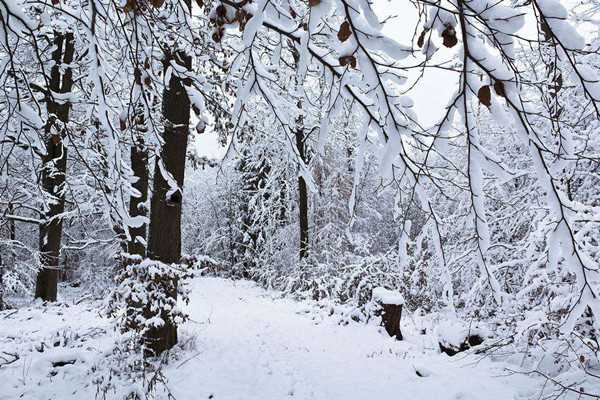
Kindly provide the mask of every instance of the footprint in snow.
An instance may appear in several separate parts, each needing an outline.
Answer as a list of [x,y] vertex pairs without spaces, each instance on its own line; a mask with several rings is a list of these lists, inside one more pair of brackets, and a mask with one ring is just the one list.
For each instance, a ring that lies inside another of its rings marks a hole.
[[428,369],[424,367],[420,366],[413,366],[414,369],[417,376],[422,377],[428,377],[432,375],[432,372]]

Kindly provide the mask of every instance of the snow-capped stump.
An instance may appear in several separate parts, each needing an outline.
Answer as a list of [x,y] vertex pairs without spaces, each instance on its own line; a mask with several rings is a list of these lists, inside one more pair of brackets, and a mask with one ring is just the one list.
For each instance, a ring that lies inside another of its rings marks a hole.
[[484,331],[477,327],[467,327],[457,322],[445,321],[437,327],[437,333],[440,350],[450,356],[453,356],[458,353],[479,345],[484,342]]
[[373,288],[372,295],[372,300],[379,304],[381,308],[381,313],[382,323],[390,336],[394,336],[398,340],[402,340],[402,336],[400,328],[400,323],[402,308],[404,302],[404,298],[399,292],[390,290],[382,287]]

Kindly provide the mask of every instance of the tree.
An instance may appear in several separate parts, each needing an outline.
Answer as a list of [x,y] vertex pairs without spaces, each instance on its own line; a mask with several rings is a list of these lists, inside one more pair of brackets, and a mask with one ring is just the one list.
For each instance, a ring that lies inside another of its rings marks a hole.
[[43,190],[45,195],[46,209],[43,221],[40,225],[40,261],[43,267],[38,274],[36,284],[35,296],[47,301],[55,301],[57,296],[57,286],[59,271],[59,262],[63,223],[62,216],[65,206],[65,183],[67,167],[67,148],[63,142],[69,120],[70,103],[67,99],[73,84],[72,70],[70,65],[73,61],[75,48],[73,32],[68,31],[62,32],[54,30],[54,50],[52,54],[52,64],[48,87],[46,89],[48,118],[45,128],[45,143],[46,153],[43,159],[41,178]]
[[[299,173],[298,180],[298,201],[299,221],[300,235],[299,256],[300,260],[306,258],[309,254],[309,237],[308,196],[307,184],[304,177]],[[298,121],[298,126],[295,132],[296,146],[298,150],[300,160],[305,164],[308,164],[307,135],[303,127],[301,117]]]
[[[562,338],[598,316],[597,219],[598,124],[600,95],[597,37],[583,37],[569,24],[572,14],[588,18],[598,12],[595,2],[582,1],[570,14],[559,1],[414,1],[416,35],[403,44],[381,32],[383,25],[367,0],[316,0],[311,2],[224,0],[202,5],[200,13],[191,13],[191,2],[130,0],[123,5],[103,0],[69,3],[76,14],[58,4],[41,9],[34,3],[12,0],[0,6],[4,68],[0,72],[4,90],[1,100],[3,158],[14,172],[41,170],[42,197],[30,185],[22,193],[10,186],[23,180],[12,172],[6,187],[20,199],[11,203],[13,220],[41,223],[40,297],[56,297],[54,273],[60,253],[61,231],[78,232],[67,244],[129,242],[129,251],[140,256],[139,276],[165,285],[147,285],[176,305],[179,275],[173,272],[181,262],[183,190],[191,124],[197,119],[196,134],[212,129],[231,140],[223,168],[229,181],[212,186],[228,200],[210,195],[215,236],[205,235],[233,269],[243,262],[248,275],[262,282],[356,302],[364,311],[373,285],[389,281],[429,303],[443,294],[445,306],[465,315],[492,318],[507,310],[539,311],[543,304],[554,306],[540,332]],[[437,123],[428,128],[419,122],[410,93],[434,71],[445,71],[455,89]],[[176,343],[176,320],[149,306],[134,310],[154,321],[148,336],[154,355]],[[147,220],[144,208],[150,160],[154,165],[147,246],[144,239]],[[80,233],[92,216],[100,215],[111,233]],[[154,265],[166,274],[164,278],[148,278]],[[251,138],[240,139],[248,125],[255,132]],[[39,219],[37,203],[49,204]],[[125,130],[114,129],[120,118]],[[535,24],[524,30],[527,19]]]
[[[184,178],[191,110],[191,103],[186,89],[191,85],[191,78],[185,76],[192,67],[192,58],[183,47],[175,42],[175,47],[165,51],[163,62],[165,78],[167,82],[163,92],[162,103],[162,112],[164,119],[164,127],[160,152],[155,164],[150,219],[150,228],[148,236],[148,258],[167,264],[178,264],[181,259],[181,214]],[[149,331],[147,337],[151,349],[157,354],[174,346],[177,342],[177,327],[166,320],[163,325]],[[176,15],[180,18],[185,18],[183,13],[191,12],[191,0],[185,3],[186,10],[180,10],[181,5],[174,4]],[[173,298],[177,297],[177,282],[174,282],[174,289],[170,294]]]

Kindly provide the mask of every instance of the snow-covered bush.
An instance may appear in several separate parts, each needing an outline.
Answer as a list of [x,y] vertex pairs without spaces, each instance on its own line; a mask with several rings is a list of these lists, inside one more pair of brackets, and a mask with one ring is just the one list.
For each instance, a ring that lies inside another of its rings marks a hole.
[[167,324],[178,326],[187,320],[187,314],[179,307],[177,297],[182,302],[187,303],[189,290],[186,285],[186,280],[192,276],[190,269],[184,265],[170,265],[154,260],[146,259],[142,260],[137,257],[129,257],[127,263],[118,273],[116,277],[117,286],[113,291],[108,302],[108,314],[118,318],[118,326],[121,332],[134,335],[139,344],[143,346],[144,354],[151,354],[149,341],[153,340],[151,333]]

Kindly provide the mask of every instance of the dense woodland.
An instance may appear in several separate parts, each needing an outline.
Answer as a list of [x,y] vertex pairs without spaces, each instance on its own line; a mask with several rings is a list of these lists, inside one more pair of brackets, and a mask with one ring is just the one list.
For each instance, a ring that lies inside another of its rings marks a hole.
[[[479,350],[483,354],[521,354],[525,368],[545,378],[557,397],[597,398],[600,391],[600,4],[595,0],[409,0],[413,35],[399,39],[383,34],[388,21],[377,15],[368,0],[96,0],[0,0],[0,309],[18,309],[33,298],[40,304],[61,301],[61,291],[78,286],[105,303],[100,313],[114,321],[127,341],[119,345],[144,361],[134,368],[158,368],[178,347],[178,329],[189,317],[179,305],[187,300],[192,275],[247,279],[300,300],[329,305],[343,324],[366,323],[378,314],[372,289],[380,287],[400,292],[405,300],[402,318],[451,319],[473,327],[481,323],[494,328]],[[428,78],[452,89],[435,125],[424,125],[410,95]],[[203,154],[202,137],[216,134],[225,156],[217,159]]]

